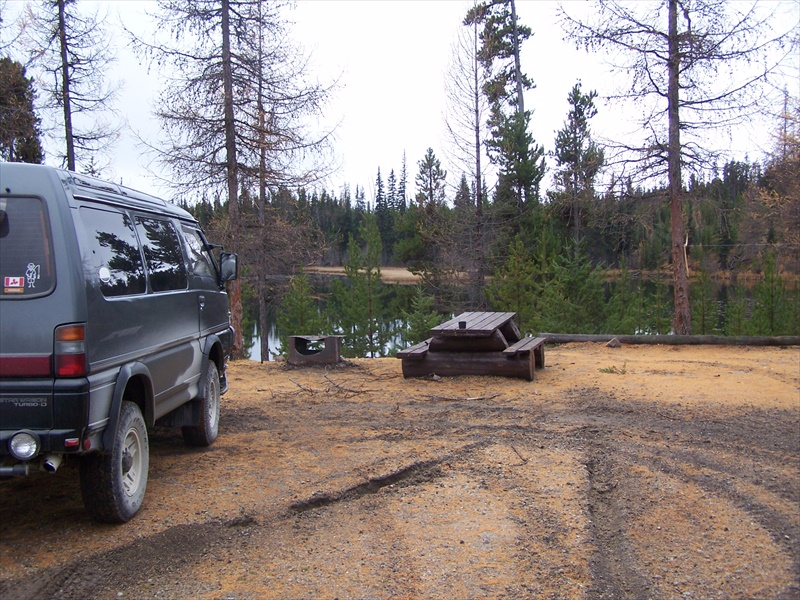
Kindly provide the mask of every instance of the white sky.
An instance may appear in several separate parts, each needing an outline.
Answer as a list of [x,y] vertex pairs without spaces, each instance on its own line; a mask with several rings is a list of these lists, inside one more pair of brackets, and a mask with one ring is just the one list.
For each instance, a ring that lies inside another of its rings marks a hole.
[[[444,75],[451,57],[451,47],[471,0],[300,0],[288,17],[295,22],[293,38],[309,52],[316,73],[323,83],[339,78],[340,85],[323,118],[329,123],[339,123],[334,147],[342,169],[323,186],[339,194],[344,183],[367,188],[367,200],[371,200],[379,166],[384,182],[392,168],[399,178],[403,156],[406,152],[409,188],[413,187],[418,162],[431,146],[455,182],[461,175],[446,163],[444,124]],[[532,28],[534,35],[523,45],[522,68],[538,87],[526,93],[526,108],[533,110],[532,132],[537,143],[552,151],[556,131],[562,127],[568,111],[567,94],[579,78],[585,91],[596,89],[601,96],[620,87],[610,76],[600,57],[593,58],[566,42],[555,18],[558,3],[550,0],[516,0],[519,21]],[[158,94],[159,77],[137,63],[121,34],[115,35],[119,64],[112,78],[124,81],[119,105],[129,124],[115,148],[111,170],[104,175],[135,188],[169,196],[146,171],[152,157],[136,144],[131,128],[154,142],[158,124],[149,112]],[[80,5],[108,7],[108,27],[117,28],[119,15],[131,29],[151,27],[143,13],[155,11],[155,3],[143,0],[96,2],[81,0]],[[591,123],[598,136],[613,137],[633,121],[599,101],[599,113]],[[763,125],[735,131],[732,148],[751,148],[750,160],[755,160],[753,149],[767,149],[770,131]],[[586,2],[564,2],[570,13],[587,9]],[[7,7],[12,11],[22,9],[22,0],[12,0]],[[800,11],[798,0],[782,0],[795,12]],[[791,83],[800,90],[800,81]]]

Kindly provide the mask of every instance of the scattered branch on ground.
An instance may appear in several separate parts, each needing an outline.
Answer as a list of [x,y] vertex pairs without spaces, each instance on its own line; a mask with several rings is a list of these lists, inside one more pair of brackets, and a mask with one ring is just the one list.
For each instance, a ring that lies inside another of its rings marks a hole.
[[446,396],[428,395],[424,395],[425,398],[436,401],[475,401],[490,400],[496,398],[501,394],[493,394],[488,396],[470,397],[452,397]]
[[318,393],[318,391],[303,385],[293,379],[289,378],[289,382],[290,381],[296,385],[302,390],[308,393],[314,394]]
[[[379,391],[380,390],[364,389],[355,389],[347,388],[336,383],[328,377],[327,373],[324,377],[333,387],[341,391],[352,394],[359,394]],[[329,388],[326,391],[330,392],[331,388]]]

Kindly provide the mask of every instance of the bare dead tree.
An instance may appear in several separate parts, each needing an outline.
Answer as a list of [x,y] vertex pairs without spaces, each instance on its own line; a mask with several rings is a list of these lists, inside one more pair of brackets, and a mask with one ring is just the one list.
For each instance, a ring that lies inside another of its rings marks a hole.
[[[171,172],[170,183],[178,197],[191,201],[203,193],[224,195],[228,200],[229,248],[235,252],[239,251],[239,188],[234,101],[235,35],[247,31],[245,19],[233,8],[230,0],[158,0],[157,25],[150,40],[146,40],[130,32],[134,49],[166,78],[166,84],[162,89],[155,114],[161,123],[161,139],[151,145],[159,162]],[[234,357],[242,354],[242,317],[241,284],[237,279],[229,284],[232,323],[236,334],[233,346]]]
[[97,12],[89,13],[79,11],[76,0],[41,0],[36,7],[28,6],[21,42],[28,52],[28,63],[38,76],[38,87],[43,93],[45,113],[58,118],[63,128],[64,149],[63,160],[67,168],[74,171],[80,161],[90,170],[97,171],[97,156],[108,151],[118,135],[120,127],[112,124],[116,114],[113,106],[121,84],[108,82],[106,75],[116,60],[104,19]]
[[[308,84],[303,77],[307,65],[301,54],[290,44],[282,2],[267,3],[256,0],[160,0],[157,18],[163,38],[156,35],[151,42],[134,35],[136,48],[155,65],[169,65],[173,69],[161,94],[157,115],[162,124],[162,140],[152,145],[160,161],[172,174],[172,184],[179,194],[196,198],[201,191],[215,190],[228,197],[228,239],[232,249],[239,252],[245,248],[238,235],[244,224],[240,218],[239,196],[248,185],[258,186],[259,210],[263,220],[268,188],[311,181],[325,174],[321,162],[309,159],[323,155],[330,133],[313,136],[306,127],[307,119],[316,115],[327,96],[328,89]],[[241,321],[242,313],[240,284],[235,282],[230,289],[233,322],[237,333],[235,352],[242,353]],[[263,274],[258,289],[266,290],[266,265],[251,265]],[[265,220],[262,224],[262,235],[271,235]]]
[[585,20],[571,17],[563,7],[560,11],[562,23],[569,37],[588,50],[604,50],[612,56],[611,68],[624,74],[628,86],[613,98],[632,102],[640,111],[641,141],[616,145],[617,156],[608,162],[632,168],[643,179],[667,178],[671,219],[674,304],[673,331],[677,334],[691,334],[691,318],[683,209],[683,171],[711,166],[714,158],[708,143],[709,130],[729,131],[732,126],[766,109],[770,87],[764,84],[779,75],[789,52],[792,23],[781,33],[775,34],[771,28],[774,22],[758,3],[729,3],[710,0],[673,0],[624,4],[614,1],[600,0],[593,16]]
[[461,172],[469,173],[474,192],[474,219],[469,218],[471,211],[466,214],[463,225],[467,228],[471,223],[475,234],[469,237],[468,247],[460,249],[460,257],[472,256],[474,260],[474,294],[477,306],[482,307],[485,302],[483,290],[486,276],[486,247],[484,236],[483,194],[485,179],[485,170],[488,164],[484,143],[488,135],[489,101],[482,91],[489,79],[479,60],[480,40],[479,23],[475,21],[460,29],[453,44],[451,63],[445,77],[445,94],[447,102],[445,117],[445,123],[451,142],[450,158],[460,168]]
[[9,55],[10,51],[17,43],[20,38],[23,28],[24,23],[18,14],[13,20],[9,15],[9,11],[7,7],[7,0],[0,0],[0,51],[5,55]]

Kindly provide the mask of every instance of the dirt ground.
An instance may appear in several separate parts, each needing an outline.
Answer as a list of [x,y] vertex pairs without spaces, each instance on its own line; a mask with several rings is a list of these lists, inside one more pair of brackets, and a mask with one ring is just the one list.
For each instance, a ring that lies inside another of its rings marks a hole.
[[151,433],[150,477],[144,507],[132,522],[118,527],[91,523],[81,505],[76,465],[68,463],[57,472],[0,483],[0,597],[7,598],[609,598],[800,598],[800,348],[626,346],[613,350],[601,344],[572,344],[546,348],[546,365],[534,382],[490,377],[403,380],[400,359],[361,359],[324,369],[240,362],[230,366],[230,392],[224,397],[219,440],[209,449],[185,448],[179,434],[165,429]]

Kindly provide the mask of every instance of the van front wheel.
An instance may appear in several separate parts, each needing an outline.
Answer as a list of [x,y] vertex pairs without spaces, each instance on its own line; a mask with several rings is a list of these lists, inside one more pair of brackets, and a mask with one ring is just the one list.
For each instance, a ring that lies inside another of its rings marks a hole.
[[214,442],[218,434],[220,410],[220,382],[218,370],[213,360],[209,360],[207,369],[203,395],[198,399],[200,416],[198,424],[193,426],[183,426],[182,433],[186,444],[192,446],[208,446]]
[[124,523],[131,519],[139,510],[143,502],[148,478],[149,458],[149,442],[145,424],[139,407],[131,401],[124,401],[121,406],[113,447],[110,452],[88,454],[80,459],[80,483],[84,505],[91,516],[98,521],[110,523]]

